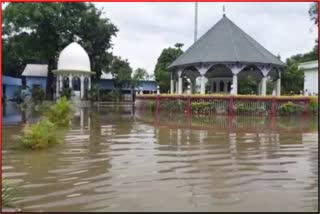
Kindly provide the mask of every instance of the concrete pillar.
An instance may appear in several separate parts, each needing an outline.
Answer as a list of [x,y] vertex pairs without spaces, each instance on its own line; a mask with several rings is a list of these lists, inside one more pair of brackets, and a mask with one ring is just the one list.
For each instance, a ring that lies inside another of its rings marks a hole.
[[69,88],[72,89],[72,74],[69,74]]
[[82,74],[80,77],[80,98],[83,99],[84,97],[84,77]]
[[174,94],[174,81],[171,77],[170,84],[170,93],[173,94]]
[[233,83],[232,81],[233,87],[233,95],[237,95],[238,93],[238,87],[237,74],[233,74]]
[[91,90],[91,76],[89,76],[88,79],[88,90]]
[[178,94],[182,94],[183,92],[182,78],[183,77],[179,76],[178,81]]
[[200,90],[200,94],[205,94],[205,76],[203,75],[201,75],[201,81]]
[[264,76],[262,79],[262,83],[261,94],[262,96],[266,96],[266,89],[267,77]]
[[276,96],[281,96],[281,78],[278,78],[276,81],[276,86],[277,84],[276,91]]
[[178,94],[178,90],[179,86],[178,85],[178,81],[175,81],[175,93]]
[[59,87],[60,91],[62,91],[63,85],[63,76],[61,75],[59,75]]
[[56,78],[56,98],[57,100],[60,96],[59,83],[59,76],[57,73]]

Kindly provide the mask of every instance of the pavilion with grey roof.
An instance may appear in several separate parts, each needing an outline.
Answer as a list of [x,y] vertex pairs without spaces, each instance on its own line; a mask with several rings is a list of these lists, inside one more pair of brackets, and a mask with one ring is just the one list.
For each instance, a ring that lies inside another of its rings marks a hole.
[[180,94],[184,93],[182,81],[182,77],[190,79],[192,91],[194,91],[195,82],[196,78],[200,77],[200,94],[206,94],[206,80],[210,78],[211,84],[212,92],[229,93],[232,87],[233,94],[238,94],[238,78],[245,78],[249,75],[259,82],[258,95],[266,95],[266,91],[267,79],[272,80],[275,93],[279,97],[281,93],[281,73],[285,64],[237,26],[224,14],[221,20],[220,20],[177,59],[168,67],[171,73],[171,86],[170,90],[172,94],[175,93]]

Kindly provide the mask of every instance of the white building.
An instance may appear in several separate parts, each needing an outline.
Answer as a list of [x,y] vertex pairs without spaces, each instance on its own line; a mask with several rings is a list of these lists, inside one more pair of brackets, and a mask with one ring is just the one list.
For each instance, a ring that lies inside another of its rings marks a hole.
[[56,77],[56,88],[57,96],[58,98],[63,88],[71,88],[74,94],[76,99],[85,99],[85,95],[91,87],[91,75],[95,74],[91,70],[91,66],[89,57],[86,51],[76,42],[72,42],[72,43],[62,50],[59,56],[57,70],[52,71]]
[[313,95],[318,94],[318,62],[317,60],[315,61],[311,61],[303,63],[301,63],[298,67],[304,71],[304,92],[307,92],[308,95]]

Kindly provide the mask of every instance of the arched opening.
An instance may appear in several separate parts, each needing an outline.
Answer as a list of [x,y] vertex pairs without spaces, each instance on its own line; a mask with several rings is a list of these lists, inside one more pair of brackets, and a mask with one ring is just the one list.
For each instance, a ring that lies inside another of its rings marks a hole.
[[64,76],[63,79],[63,88],[69,88],[69,78],[66,76]]
[[[196,89],[196,80],[200,75],[200,74],[196,68],[192,66],[189,66],[184,69],[182,73],[183,85],[183,89],[186,88],[190,85],[191,86],[190,91],[191,89],[191,93],[195,93]],[[183,91],[185,90],[181,90]]]
[[80,83],[81,85],[80,78],[76,76],[72,79],[72,87],[74,91],[80,91]]
[[87,77],[85,77],[84,82],[84,98],[87,99],[88,97],[89,89],[88,91],[89,85],[89,78]]
[[223,92],[224,90],[224,81],[221,80],[219,84],[219,88],[220,92]]
[[228,87],[227,88],[229,94],[231,90],[231,88],[232,82],[230,80],[228,83]]
[[213,84],[213,92],[216,92],[217,90],[217,85],[215,81]]

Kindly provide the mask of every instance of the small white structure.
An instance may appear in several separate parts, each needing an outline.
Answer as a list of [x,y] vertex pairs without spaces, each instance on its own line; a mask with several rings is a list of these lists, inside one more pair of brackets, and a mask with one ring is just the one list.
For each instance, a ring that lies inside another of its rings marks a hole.
[[304,92],[308,94],[306,95],[314,95],[318,94],[318,62],[317,60],[315,61],[311,61],[299,64],[299,69],[302,69],[304,72]]
[[62,50],[59,56],[57,70],[52,71],[56,77],[56,96],[58,99],[63,88],[71,88],[76,98],[80,99],[84,99],[87,91],[91,89],[91,75],[95,73],[91,71],[90,59],[86,51],[76,42],[73,42]]

